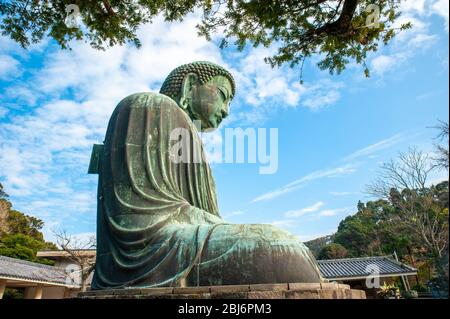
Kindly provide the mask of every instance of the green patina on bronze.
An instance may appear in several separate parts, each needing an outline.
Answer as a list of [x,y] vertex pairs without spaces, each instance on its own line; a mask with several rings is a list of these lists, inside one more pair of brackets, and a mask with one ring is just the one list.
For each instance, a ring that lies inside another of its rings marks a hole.
[[[323,282],[314,258],[305,245],[294,236],[271,225],[251,224],[231,224],[224,221],[219,214],[214,180],[203,150],[203,146],[193,120],[201,120],[201,130],[215,129],[228,114],[228,106],[235,93],[234,81],[230,73],[219,66],[208,62],[195,62],[175,69],[164,83],[161,92],[168,95],[153,93],[138,93],[127,97],[118,104],[110,119],[103,148],[96,146],[90,171],[99,173],[97,231],[97,255],[96,268],[92,284],[92,289],[139,287],[217,285],[296,282]],[[177,163],[172,160],[171,148],[175,142],[170,137],[172,131],[180,128],[189,133],[191,148],[188,161]]]
[[213,63],[206,61],[198,61],[182,65],[174,69],[167,77],[161,87],[160,93],[168,96],[176,100],[180,97],[181,93],[180,89],[183,81],[188,74],[195,74],[198,78],[199,84],[204,84],[216,76],[220,75],[226,77],[229,81],[232,87],[232,97],[235,93],[235,82],[230,72],[222,67]]
[[[199,61],[179,66],[170,73],[162,85],[160,93],[173,99],[179,106],[183,108],[192,120],[201,120],[202,124],[202,130],[215,128],[220,124],[221,120],[228,115],[228,105],[235,94],[235,82],[230,72],[218,65],[205,61]],[[218,92],[221,98],[210,102],[199,103],[201,99],[215,98]],[[211,106],[215,110],[205,110],[199,108],[206,108],[205,104],[209,105],[212,103],[216,104]],[[205,91],[212,90],[212,95]],[[197,98],[197,102],[191,100]],[[205,115],[210,115],[206,119]]]

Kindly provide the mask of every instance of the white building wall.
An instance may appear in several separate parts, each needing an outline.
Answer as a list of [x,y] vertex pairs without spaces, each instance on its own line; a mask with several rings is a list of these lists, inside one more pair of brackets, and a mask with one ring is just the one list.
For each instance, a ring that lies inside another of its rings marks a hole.
[[[66,288],[64,287],[52,286],[54,287],[43,287],[42,290],[42,299],[63,299],[65,296]],[[24,299],[33,299],[35,295],[36,289],[36,287],[26,287],[24,295]]]

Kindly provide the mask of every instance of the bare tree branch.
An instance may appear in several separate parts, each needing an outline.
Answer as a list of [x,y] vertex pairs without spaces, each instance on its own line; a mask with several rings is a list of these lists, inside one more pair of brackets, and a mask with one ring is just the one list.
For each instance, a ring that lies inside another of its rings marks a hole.
[[92,249],[96,247],[96,239],[94,235],[91,236],[84,240],[71,235],[65,230],[55,231],[54,229],[53,234],[55,235],[57,243],[61,248],[61,249],[67,253],[69,259],[73,262],[80,267],[79,273],[81,280],[81,291],[86,291],[87,286],[89,277],[95,267],[95,255],[93,257],[84,253],[85,250]]
[[367,192],[372,195],[388,200],[398,209],[397,222],[401,223],[420,238],[427,249],[435,258],[441,258],[443,253],[448,247],[448,208],[443,208],[437,204],[436,191],[435,186],[427,186],[430,174],[435,167],[428,155],[411,147],[407,153],[401,153],[396,161],[392,160],[382,165],[378,176],[374,182],[367,186]]
[[439,121],[439,125],[432,127],[439,130],[439,134],[435,137],[440,141],[447,142],[443,145],[435,144],[435,148],[437,155],[434,159],[435,161],[435,165],[437,168],[446,169],[448,172],[449,166],[449,147],[448,149],[449,141],[449,122]]

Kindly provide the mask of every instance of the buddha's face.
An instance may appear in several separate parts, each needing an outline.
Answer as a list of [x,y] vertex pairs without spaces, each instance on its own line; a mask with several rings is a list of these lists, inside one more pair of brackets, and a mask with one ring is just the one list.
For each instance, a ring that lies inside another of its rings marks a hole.
[[229,114],[229,104],[232,98],[232,86],[229,80],[223,76],[217,76],[202,84],[198,84],[196,83],[192,84],[191,89],[189,93],[190,97],[190,101],[189,105],[190,111],[195,117],[201,121],[201,130],[203,131],[217,128],[221,122]]

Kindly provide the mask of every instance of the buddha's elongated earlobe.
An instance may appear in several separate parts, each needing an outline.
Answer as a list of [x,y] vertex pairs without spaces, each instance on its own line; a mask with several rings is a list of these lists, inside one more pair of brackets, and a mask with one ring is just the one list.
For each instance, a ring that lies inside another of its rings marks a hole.
[[181,97],[179,101],[179,104],[181,108],[186,109],[190,107],[192,95],[192,86],[197,83],[197,75],[194,73],[188,73],[183,80],[181,87]]
[[186,98],[182,96],[179,101],[179,105],[181,108],[186,110],[188,107],[190,102]]

